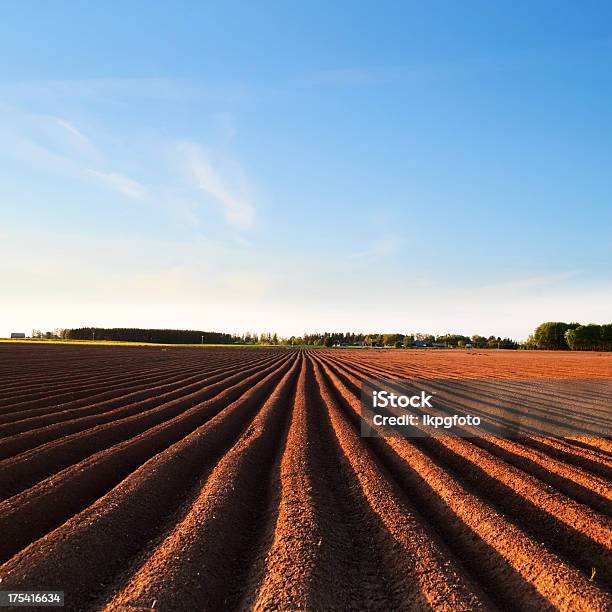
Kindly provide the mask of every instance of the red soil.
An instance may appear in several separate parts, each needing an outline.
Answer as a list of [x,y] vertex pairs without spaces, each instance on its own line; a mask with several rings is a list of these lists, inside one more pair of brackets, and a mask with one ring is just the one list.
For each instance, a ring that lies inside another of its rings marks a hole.
[[294,351],[279,349],[114,347],[0,344],[0,574],[2,590],[64,590],[67,610],[425,610],[612,610],[612,527],[612,443],[606,438],[561,439],[540,437],[511,440],[495,438],[363,438],[359,436],[360,384],[366,378],[491,379],[612,379],[612,354],[491,351],[369,350]]

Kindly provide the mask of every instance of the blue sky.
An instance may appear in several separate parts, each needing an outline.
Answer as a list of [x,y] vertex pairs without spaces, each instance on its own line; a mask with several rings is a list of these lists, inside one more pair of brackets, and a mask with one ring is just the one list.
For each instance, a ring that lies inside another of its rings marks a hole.
[[612,6],[607,2],[264,3],[118,2],[92,3],[5,2],[0,28],[0,168],[2,223],[0,227],[0,333],[58,326],[146,326],[291,333],[331,329],[482,333],[524,338],[541,320],[609,321],[612,310],[612,192]]

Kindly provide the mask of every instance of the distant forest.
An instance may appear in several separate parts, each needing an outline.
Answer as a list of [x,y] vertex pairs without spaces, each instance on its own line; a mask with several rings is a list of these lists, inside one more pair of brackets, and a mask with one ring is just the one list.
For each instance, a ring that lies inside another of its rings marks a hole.
[[194,330],[152,329],[128,328],[101,328],[85,327],[87,328],[67,329],[61,330],[59,335],[62,339],[75,340],[95,340],[174,344],[230,344],[235,342],[235,337],[225,333]]
[[499,348],[514,349],[519,348],[520,344],[512,339],[492,336],[486,337],[478,335],[468,336],[457,334],[434,335],[430,334],[403,334],[399,333],[381,334],[367,334],[347,332],[327,332],[329,333],[306,334],[301,338],[295,338],[297,344],[333,346],[360,346],[410,348],[423,348],[427,347],[444,348]]
[[305,334],[301,336],[282,337],[272,332],[235,334],[195,330],[84,327],[73,329],[57,329],[45,332],[33,329],[31,337],[50,339],[117,341],[172,344],[224,344],[298,346],[408,348],[446,348],[576,350],[612,351],[612,324],[599,325],[595,324],[582,325],[578,323],[546,322],[538,326],[526,342],[520,343],[512,339],[493,336],[446,334],[442,335],[389,333],[385,334],[369,334],[349,332],[326,332]]
[[120,341],[177,344],[239,344],[301,346],[358,346],[408,348],[428,347],[447,348],[462,348],[466,347],[485,348],[519,348],[519,343],[511,339],[492,336],[487,337],[476,335],[470,337],[457,334],[434,335],[428,334],[370,334],[347,332],[327,332],[307,334],[285,338],[271,332],[255,333],[247,332],[241,335],[197,330],[83,327],[74,329],[60,329],[44,332],[37,330],[32,331],[33,338],[99,341]]

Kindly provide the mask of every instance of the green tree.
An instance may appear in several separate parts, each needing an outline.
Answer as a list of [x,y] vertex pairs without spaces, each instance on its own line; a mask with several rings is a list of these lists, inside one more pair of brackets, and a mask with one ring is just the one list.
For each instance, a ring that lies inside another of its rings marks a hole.
[[474,347],[479,348],[485,348],[487,344],[487,340],[484,336],[478,335],[476,334],[471,337],[471,343]]
[[323,345],[328,348],[333,346],[333,341],[331,337],[331,336],[326,335],[323,340]]
[[568,331],[567,334],[567,343],[572,350],[600,350],[602,347],[602,326],[594,324],[587,325],[582,325]]
[[566,333],[569,328],[568,324],[563,322],[545,322],[538,326],[534,332],[534,337],[536,344],[539,349],[554,350],[567,350],[569,347],[566,338]]
[[524,344],[522,346],[523,349],[529,350],[533,350],[537,349],[537,344],[535,338],[533,334],[530,334]]
[[612,323],[608,324],[601,325],[601,350],[610,351],[612,350]]
[[402,339],[400,334],[384,334],[383,337],[382,341],[384,346],[393,346],[399,341],[400,343]]

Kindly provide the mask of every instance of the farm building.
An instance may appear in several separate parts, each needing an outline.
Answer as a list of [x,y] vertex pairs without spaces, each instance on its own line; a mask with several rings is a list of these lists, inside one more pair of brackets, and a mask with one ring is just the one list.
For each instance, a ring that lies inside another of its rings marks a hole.
[[17,332],[12,332],[11,335],[11,339],[24,339],[26,338],[26,334],[25,333]]

